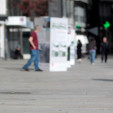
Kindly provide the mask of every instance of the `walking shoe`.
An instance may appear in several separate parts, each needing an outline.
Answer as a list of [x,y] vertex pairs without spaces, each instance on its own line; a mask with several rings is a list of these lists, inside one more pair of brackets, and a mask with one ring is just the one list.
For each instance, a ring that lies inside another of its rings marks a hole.
[[29,71],[29,69],[25,69],[24,66],[22,69],[26,71]]
[[38,70],[34,70],[37,71],[44,71],[40,69],[36,69]]
[[95,65],[95,63],[92,63],[92,65]]

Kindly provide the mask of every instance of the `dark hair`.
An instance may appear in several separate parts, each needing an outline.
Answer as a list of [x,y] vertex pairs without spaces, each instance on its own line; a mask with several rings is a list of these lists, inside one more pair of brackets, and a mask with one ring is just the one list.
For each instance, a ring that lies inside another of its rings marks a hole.
[[80,40],[78,40],[78,44],[82,44]]
[[96,39],[93,37],[91,37],[90,41],[94,41]]
[[78,39],[78,43],[81,43],[80,39],[79,41]]

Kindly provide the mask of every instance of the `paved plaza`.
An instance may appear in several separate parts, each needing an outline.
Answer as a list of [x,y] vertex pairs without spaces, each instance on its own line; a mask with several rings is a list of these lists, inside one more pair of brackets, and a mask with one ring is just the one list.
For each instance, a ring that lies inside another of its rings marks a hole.
[[95,63],[95,65],[91,65],[86,57],[82,62],[81,64],[77,63],[73,66],[66,72],[49,72],[48,69],[48,64],[40,64],[40,67],[45,70],[42,72],[36,72],[33,70],[33,66],[32,65],[29,72],[24,71],[20,68],[27,62],[24,60],[8,60],[6,61],[0,60],[0,113],[113,113],[113,57],[109,57],[108,63],[101,63],[100,59],[98,57]]

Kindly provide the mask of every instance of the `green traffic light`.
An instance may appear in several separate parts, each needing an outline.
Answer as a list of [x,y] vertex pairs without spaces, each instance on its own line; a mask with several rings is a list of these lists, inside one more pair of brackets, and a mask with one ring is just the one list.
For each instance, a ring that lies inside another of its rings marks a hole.
[[106,29],[110,27],[110,24],[107,20],[104,25],[104,29],[105,27]]

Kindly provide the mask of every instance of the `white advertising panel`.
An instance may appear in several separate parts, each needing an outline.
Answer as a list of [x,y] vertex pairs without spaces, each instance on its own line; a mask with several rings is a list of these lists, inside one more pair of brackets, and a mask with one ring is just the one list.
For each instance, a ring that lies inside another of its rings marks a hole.
[[68,20],[65,18],[51,18],[50,33],[50,71],[66,71],[67,69],[67,42],[66,44],[67,39],[68,25]]
[[68,33],[67,40],[67,44],[69,48],[68,55],[69,56],[68,61],[68,67],[72,67],[70,66],[75,64],[75,42],[76,44],[75,39],[76,35],[75,37],[76,33],[75,35],[75,30],[70,27],[68,27]]

